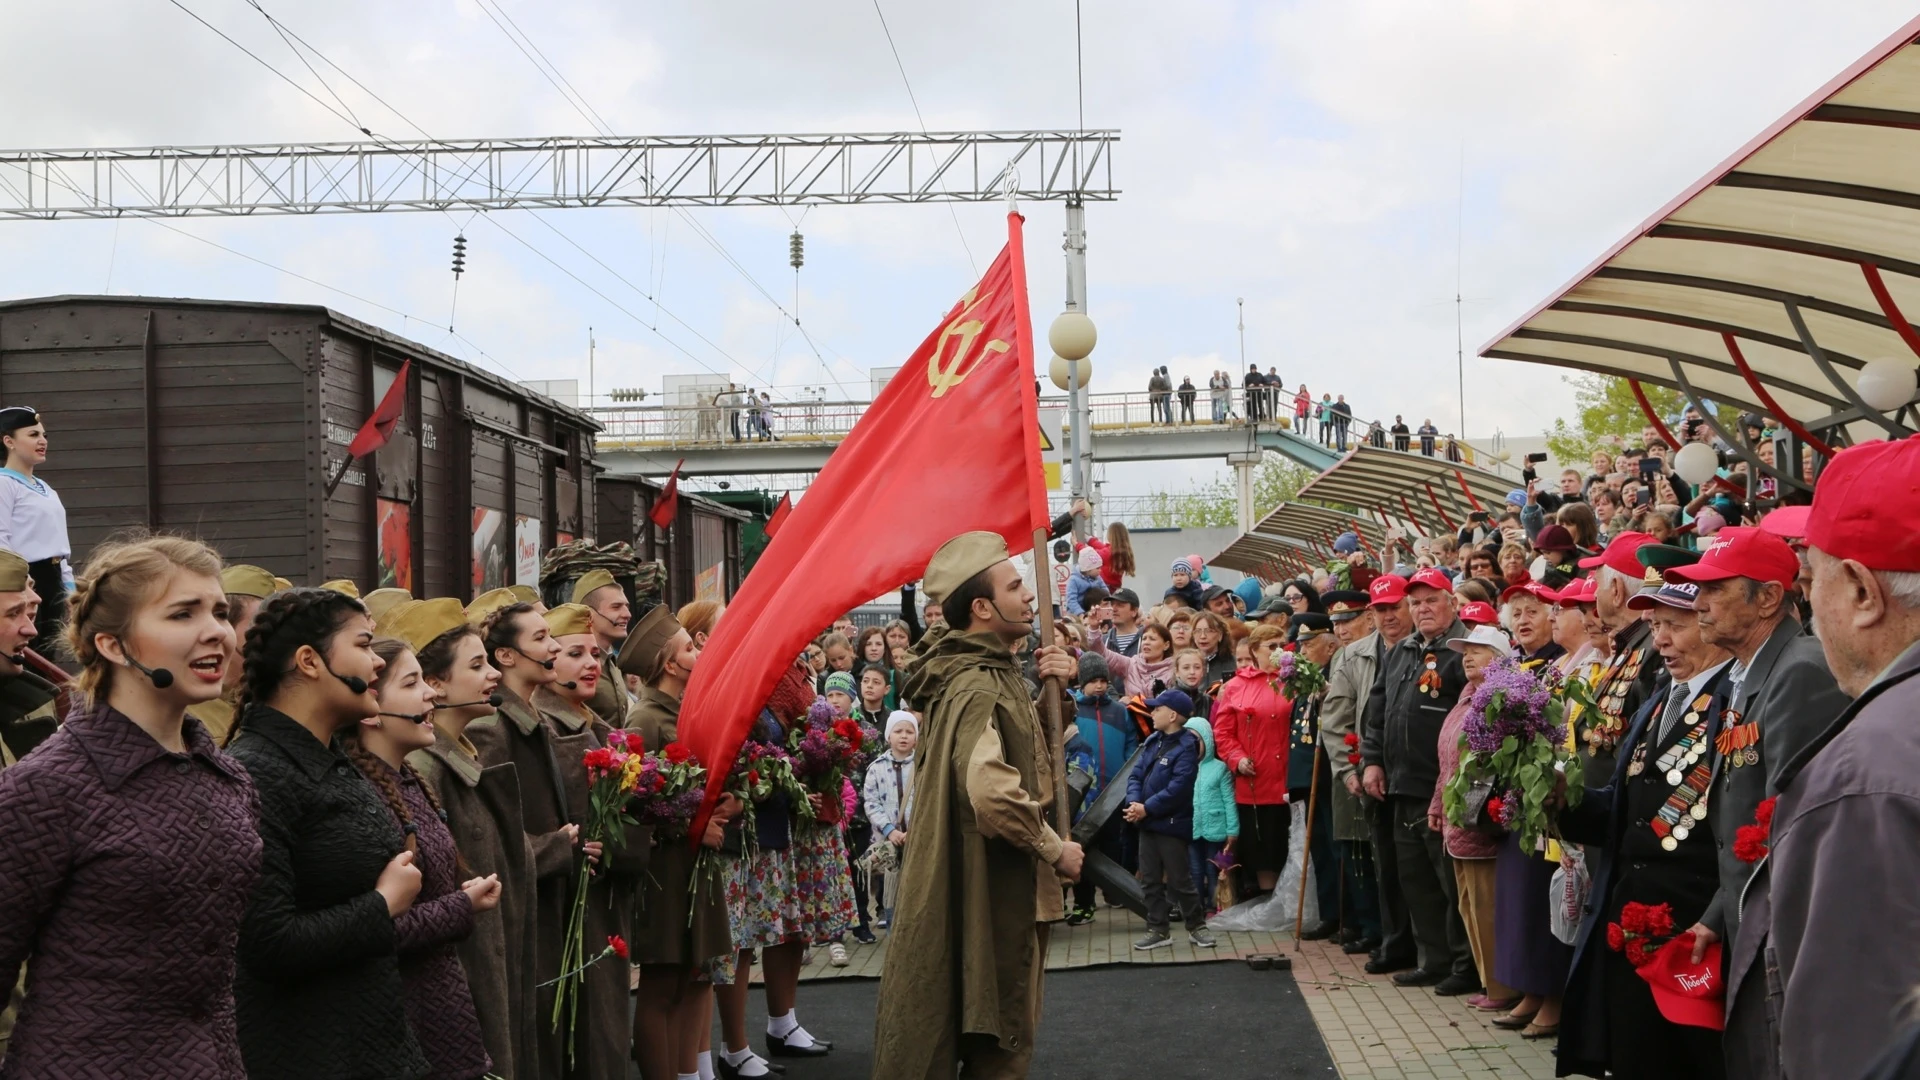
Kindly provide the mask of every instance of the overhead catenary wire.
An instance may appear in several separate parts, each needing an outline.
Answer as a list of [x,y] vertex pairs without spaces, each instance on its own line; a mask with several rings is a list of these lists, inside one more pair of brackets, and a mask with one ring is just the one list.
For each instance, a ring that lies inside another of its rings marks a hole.
[[[923,135],[929,132],[898,49],[878,0],[872,0],[873,6],[880,23]],[[970,246],[958,220],[957,212],[951,202],[947,204],[954,227],[963,247],[971,270],[977,278],[979,271]],[[944,191],[944,179],[940,183]]]

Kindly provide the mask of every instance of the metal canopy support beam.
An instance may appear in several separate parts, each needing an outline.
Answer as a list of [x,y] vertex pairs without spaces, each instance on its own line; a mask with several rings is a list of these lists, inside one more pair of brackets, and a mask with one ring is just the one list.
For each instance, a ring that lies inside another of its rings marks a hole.
[[[1817,438],[1778,404],[1766,390],[1745,359],[1735,338],[1730,334],[1722,334],[1723,343],[1741,376],[1760,399],[1760,403],[1787,428],[1825,457],[1831,458],[1834,453],[1833,448]],[[1680,363],[1670,356],[1669,362],[1673,364],[1676,377],[1681,375]],[[1688,393],[1690,398],[1698,399],[1689,388]]]
[[1860,410],[1866,419],[1883,427],[1895,440],[1913,433],[1879,412],[1870,409],[1851,384],[1840,377],[1814,338],[1805,322],[1797,304],[1789,300],[1783,305],[1806,353],[1825,376],[1855,408]]
[[[1671,449],[1678,450],[1680,445],[1651,403],[1639,381],[1634,379],[1627,379],[1628,385],[1643,415],[1661,438],[1665,440]],[[1669,363],[1675,363],[1676,374],[1679,370],[1678,364],[1669,357]]]
[[1753,470],[1765,473],[1778,481],[1803,490],[1811,489],[1795,475],[1766,464],[1743,440],[1736,438],[1719,423],[1713,410],[1708,407],[1701,396],[1686,378],[1681,363],[1676,359],[1668,358],[1684,397],[1701,413],[1703,419],[1723,442]]
[[804,205],[870,203],[993,202],[1008,198],[1007,178],[1015,179],[1014,197],[1031,201],[1114,201],[1112,152],[1117,130],[990,132],[482,139],[0,151],[0,218],[244,216],[385,211],[486,210],[624,206]]

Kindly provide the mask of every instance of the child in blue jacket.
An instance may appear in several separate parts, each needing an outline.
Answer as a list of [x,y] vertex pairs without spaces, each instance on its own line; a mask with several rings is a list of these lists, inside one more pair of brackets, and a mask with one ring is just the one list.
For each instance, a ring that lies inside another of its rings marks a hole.
[[1239,821],[1232,774],[1216,754],[1210,722],[1197,716],[1187,721],[1186,728],[1202,738],[1202,751],[1195,782],[1192,842],[1189,854],[1190,874],[1204,907],[1212,911],[1220,868],[1212,860],[1238,833]]
[[[1138,729],[1124,704],[1111,691],[1110,673],[1100,654],[1089,652],[1081,654],[1079,673],[1081,688],[1076,697],[1075,732],[1085,747],[1087,767],[1093,778],[1081,802],[1082,808],[1091,805],[1109,783],[1125,783],[1124,766],[1140,743]],[[1110,818],[1089,845],[1129,870],[1137,864],[1130,856],[1130,832],[1121,818]],[[1093,922],[1096,884],[1084,875],[1073,887],[1073,902],[1066,917],[1069,926],[1078,926]]]
[[1152,714],[1154,727],[1127,782],[1127,801],[1124,817],[1139,828],[1139,867],[1148,906],[1146,934],[1134,943],[1134,949],[1143,951],[1171,946],[1169,892],[1183,917],[1192,946],[1211,949],[1215,943],[1205,924],[1205,911],[1190,875],[1189,856],[1193,826],[1195,782],[1203,749],[1200,736],[1184,727],[1192,712],[1192,700],[1181,690],[1166,690],[1146,703]]

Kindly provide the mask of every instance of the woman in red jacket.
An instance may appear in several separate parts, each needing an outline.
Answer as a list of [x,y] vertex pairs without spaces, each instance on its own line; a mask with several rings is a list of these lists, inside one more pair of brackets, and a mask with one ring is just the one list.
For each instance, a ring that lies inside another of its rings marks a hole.
[[1241,865],[1253,874],[1259,889],[1271,892],[1287,862],[1290,821],[1287,770],[1293,703],[1277,685],[1275,655],[1284,643],[1286,630],[1273,625],[1255,626],[1248,637],[1255,666],[1240,669],[1222,688],[1215,701],[1212,719],[1218,756],[1233,771],[1240,828],[1234,851]]

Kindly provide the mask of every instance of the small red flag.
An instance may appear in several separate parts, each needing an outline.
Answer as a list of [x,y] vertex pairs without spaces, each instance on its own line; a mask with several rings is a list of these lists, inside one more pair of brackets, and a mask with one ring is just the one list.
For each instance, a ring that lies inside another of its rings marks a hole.
[[411,363],[410,359],[405,361],[376,408],[356,434],[346,451],[349,458],[357,458],[373,452],[386,444],[394,428],[404,413],[405,397]]
[[[820,627],[870,599],[921,577],[936,547],[964,531],[989,529],[1002,535],[1015,556],[1032,548],[1035,529],[1049,523],[1033,374],[1033,351],[1019,215],[1008,214],[1008,242],[977,284],[952,307],[877,396],[808,487],[805,505],[795,505],[758,559],[704,647],[681,704],[679,737],[710,770],[706,798],[692,834],[697,838],[743,740],[776,685]],[[868,530],[874,507],[887,507],[889,528]]]
[[792,509],[791,492],[784,494],[766,523],[763,530],[766,536],[770,539],[775,535],[788,516]]
[[677,479],[679,470],[684,463],[684,459],[679,460],[649,512],[649,518],[655,526],[665,529],[670,527],[677,516],[678,502]]

